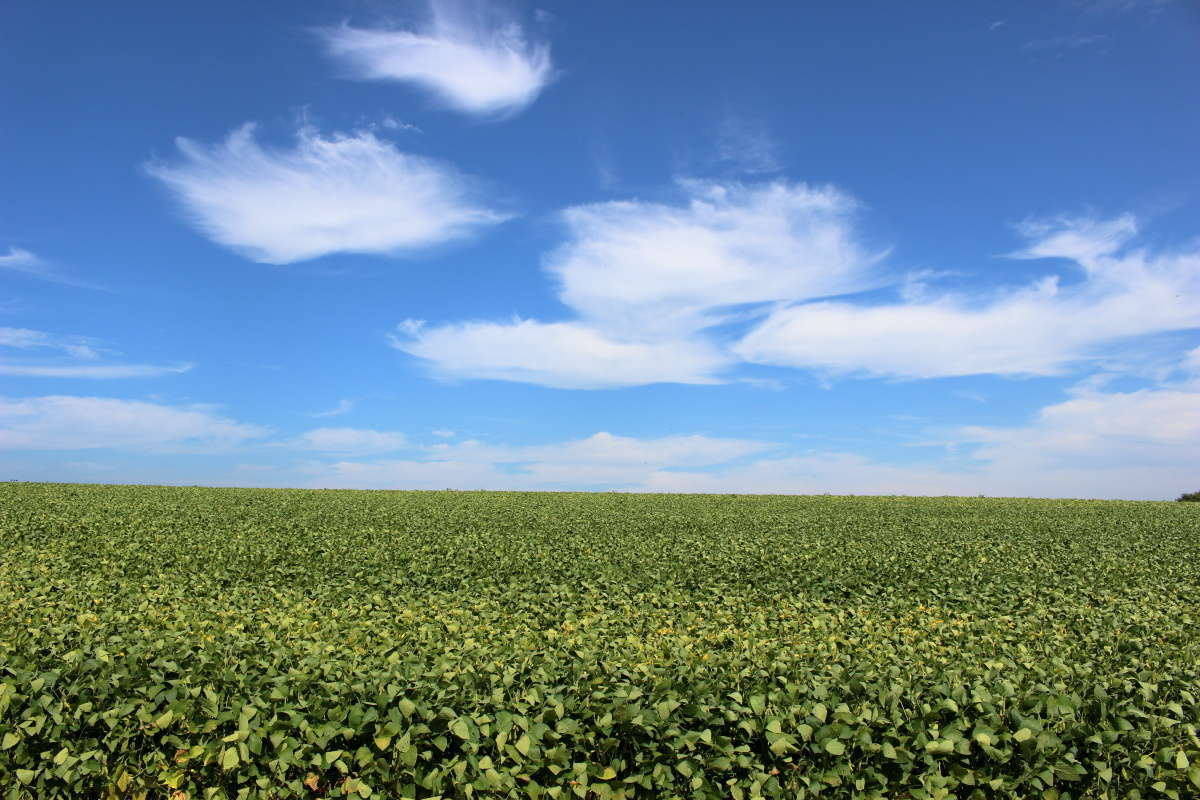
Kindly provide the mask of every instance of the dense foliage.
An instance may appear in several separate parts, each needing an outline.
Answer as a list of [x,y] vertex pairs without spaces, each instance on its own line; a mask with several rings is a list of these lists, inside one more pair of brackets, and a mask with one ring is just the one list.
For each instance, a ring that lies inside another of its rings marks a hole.
[[1200,491],[1195,492],[1183,493],[1177,499],[1177,501],[1188,502],[1200,502]]
[[1186,504],[968,499],[325,492],[0,484],[0,796],[7,798],[104,797],[237,798],[348,797],[681,798],[1188,798],[1200,794],[1200,514]]

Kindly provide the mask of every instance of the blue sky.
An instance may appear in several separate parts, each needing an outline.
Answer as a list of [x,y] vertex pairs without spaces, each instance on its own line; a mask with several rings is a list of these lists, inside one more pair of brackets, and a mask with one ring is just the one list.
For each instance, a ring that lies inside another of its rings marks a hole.
[[642,4],[330,1],[304,3],[96,4],[17,1],[0,14],[0,479],[377,488],[482,488],[1167,498],[1200,488],[1200,134],[1200,10],[1180,0],[1071,0],[1018,3]]

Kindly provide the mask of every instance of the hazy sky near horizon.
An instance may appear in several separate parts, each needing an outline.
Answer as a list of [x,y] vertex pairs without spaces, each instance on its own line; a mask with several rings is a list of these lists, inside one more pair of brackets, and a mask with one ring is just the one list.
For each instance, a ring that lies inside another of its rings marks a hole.
[[1200,8],[1182,0],[1067,0],[965,3],[635,3],[331,0],[314,2],[93,4],[15,0],[0,13],[0,479],[318,487],[999,495],[1168,499],[1200,485]]

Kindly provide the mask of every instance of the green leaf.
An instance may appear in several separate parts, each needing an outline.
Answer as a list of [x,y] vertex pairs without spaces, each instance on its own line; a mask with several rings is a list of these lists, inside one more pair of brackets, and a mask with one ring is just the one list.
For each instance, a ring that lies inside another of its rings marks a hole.
[[824,744],[825,751],[832,755],[839,756],[845,753],[845,746],[839,739],[831,739]]
[[471,737],[471,727],[464,718],[460,717],[454,721],[450,727],[451,732],[461,739],[466,740]]
[[228,748],[223,751],[220,763],[222,769],[226,771],[232,770],[238,766],[239,762],[239,756],[236,748]]
[[174,717],[174,712],[169,709],[153,721],[154,726],[160,729],[164,728],[170,724]]
[[0,750],[6,750],[11,748],[20,742],[20,737],[10,732],[5,734],[2,741],[0,744]]
[[1018,742],[1025,742],[1033,737],[1033,732],[1030,728],[1023,727],[1013,735],[1014,740]]
[[22,784],[29,785],[33,780],[36,774],[33,770],[25,769],[18,769],[15,771],[18,779]]

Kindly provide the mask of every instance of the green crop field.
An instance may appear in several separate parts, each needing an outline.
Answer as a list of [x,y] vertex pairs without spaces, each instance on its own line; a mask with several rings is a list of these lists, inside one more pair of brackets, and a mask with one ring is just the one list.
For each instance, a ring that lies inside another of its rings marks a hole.
[[251,490],[3,484],[0,488],[0,797],[13,798],[553,797],[558,798],[1200,798],[1200,508],[1197,504],[1030,500]]

